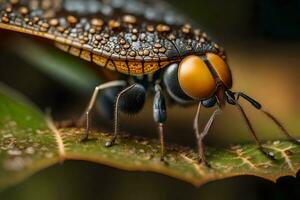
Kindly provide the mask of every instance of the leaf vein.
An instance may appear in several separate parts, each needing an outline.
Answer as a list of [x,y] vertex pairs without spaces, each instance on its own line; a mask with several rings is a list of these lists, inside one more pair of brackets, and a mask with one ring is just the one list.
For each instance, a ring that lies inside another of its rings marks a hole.
[[46,116],[46,121],[49,128],[53,133],[56,140],[57,145],[58,149],[58,153],[60,161],[61,161],[65,160],[66,156],[65,149],[64,145],[63,140],[60,133],[56,127],[55,126],[51,117],[49,115],[47,118]]
[[280,152],[285,161],[288,165],[289,168],[294,172],[296,172],[295,168],[294,168],[291,160],[290,159],[290,158],[286,152],[287,151],[291,149],[293,147],[284,148],[286,149],[281,149],[276,147],[272,147],[268,146],[268,148],[273,150],[276,151]]
[[199,174],[199,175],[204,176],[206,174],[204,170],[199,166],[199,164],[192,159],[183,154],[180,154],[180,156],[188,162],[191,163]]

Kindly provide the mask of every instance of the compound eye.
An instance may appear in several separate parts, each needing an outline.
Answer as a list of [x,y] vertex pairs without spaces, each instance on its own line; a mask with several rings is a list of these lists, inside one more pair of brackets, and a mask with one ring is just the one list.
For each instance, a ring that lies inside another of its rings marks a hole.
[[180,86],[185,93],[192,98],[200,100],[209,98],[214,92],[216,88],[216,83],[210,71],[205,63],[200,57],[191,55],[183,59],[179,65],[178,74],[178,78]]
[[218,76],[222,81],[227,88],[230,89],[232,86],[232,79],[231,72],[228,66],[224,60],[219,56],[213,53],[207,53],[206,55],[207,59],[210,63],[216,72]]

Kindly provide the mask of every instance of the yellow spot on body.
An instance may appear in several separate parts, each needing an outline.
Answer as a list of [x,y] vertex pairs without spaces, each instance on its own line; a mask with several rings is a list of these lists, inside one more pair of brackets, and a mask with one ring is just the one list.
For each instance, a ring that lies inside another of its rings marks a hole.
[[158,24],[156,27],[156,30],[159,32],[166,32],[170,31],[170,27],[166,25],[162,24]]
[[168,61],[161,61],[160,64],[160,68],[163,68],[167,66],[170,62]]
[[105,67],[106,61],[107,63],[107,58],[94,54],[93,54],[92,58],[93,56],[93,62],[98,65],[102,67]]
[[55,40],[55,36],[53,34],[45,33],[44,34],[45,37],[50,39],[51,40]]
[[190,24],[186,24],[181,28],[182,32],[187,34],[191,32],[191,25]]
[[110,29],[115,29],[120,27],[121,26],[120,22],[119,22],[115,20],[109,20],[108,24]]
[[159,69],[159,64],[156,62],[148,62],[144,63],[144,73],[150,73],[155,71]]
[[5,16],[4,16],[1,18],[2,22],[7,23],[9,22],[9,18]]
[[79,56],[80,54],[80,49],[79,49],[75,47],[71,47],[69,51],[70,54],[75,56]]
[[66,52],[68,52],[70,46],[68,45],[63,44],[58,42],[55,42],[55,46],[60,49]]
[[74,26],[78,21],[76,17],[71,15],[70,14],[67,18],[67,20],[71,26]]
[[147,31],[152,32],[154,31],[154,26],[152,25],[147,25]]
[[55,40],[60,43],[65,43],[66,39],[62,37],[56,37]]
[[111,70],[115,70],[115,68],[114,64],[112,60],[109,60],[107,64],[106,63],[106,68],[107,68]]
[[85,60],[87,61],[91,61],[91,53],[90,52],[86,50],[82,50],[80,57]]
[[128,74],[128,68],[126,62],[121,60],[118,60],[114,61],[114,62],[117,69],[117,71],[121,72],[122,73]]
[[57,31],[61,32],[61,33],[65,31],[65,28],[61,26],[58,26],[57,29]]
[[49,24],[52,26],[58,26],[59,24],[59,23],[58,19],[52,18],[54,19],[50,19],[49,22]]
[[10,6],[5,9],[5,10],[7,13],[11,13],[12,12],[12,8]]
[[135,16],[129,15],[124,15],[123,18],[123,22],[132,24],[136,23],[137,20]]
[[143,67],[141,62],[137,61],[129,61],[128,64],[129,69],[131,74],[142,74],[143,72]]
[[91,25],[93,26],[100,27],[104,24],[103,20],[98,18],[93,18],[91,21]]
[[27,7],[20,7],[19,10],[20,14],[25,15],[26,15],[30,12],[29,11]]

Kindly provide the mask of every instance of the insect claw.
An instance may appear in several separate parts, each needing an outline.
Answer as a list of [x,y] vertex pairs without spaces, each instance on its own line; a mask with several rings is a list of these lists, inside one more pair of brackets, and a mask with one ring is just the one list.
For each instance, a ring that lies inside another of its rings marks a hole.
[[293,142],[298,145],[300,145],[300,139],[293,139]]
[[275,160],[275,156],[273,152],[269,152],[267,153],[268,157],[269,157],[274,160]]
[[300,145],[300,139],[292,138],[290,141],[297,145]]
[[261,152],[268,157],[268,158],[272,160],[276,160],[275,157],[274,153],[273,152],[269,152],[265,150],[262,148],[260,148]]
[[209,168],[212,166],[206,161],[208,160],[201,158],[199,158],[198,162],[200,163],[198,164],[202,164]]
[[110,147],[114,145],[114,140],[109,140],[111,141],[107,141],[105,144],[105,147]]
[[169,165],[169,162],[164,158],[166,157],[160,157],[160,162],[165,165]]

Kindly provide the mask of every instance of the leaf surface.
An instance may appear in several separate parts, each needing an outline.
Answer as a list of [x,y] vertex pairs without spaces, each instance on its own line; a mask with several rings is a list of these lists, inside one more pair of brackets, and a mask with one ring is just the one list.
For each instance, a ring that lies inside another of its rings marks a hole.
[[166,162],[160,162],[159,145],[158,141],[144,138],[139,138],[124,134],[117,140],[117,144],[110,148],[105,148],[104,143],[110,138],[110,134],[93,131],[88,142],[80,142],[84,135],[84,129],[74,128],[65,128],[57,130],[50,127],[45,120],[45,116],[20,95],[1,85],[0,90],[0,189],[4,189],[19,182],[34,173],[40,170],[67,159],[74,160],[81,160],[94,162],[126,170],[150,171],[159,173],[174,177],[191,183],[198,186],[211,181],[239,175],[256,175],[273,181],[282,176],[287,175],[295,175],[300,165],[300,147],[288,141],[274,141],[265,143],[264,147],[275,154],[276,160],[273,161],[265,157],[257,148],[256,144],[241,144],[224,148],[212,148],[208,147],[206,150],[208,160],[211,165],[210,168],[197,163],[197,153],[191,148],[174,145],[167,145],[167,151]]

